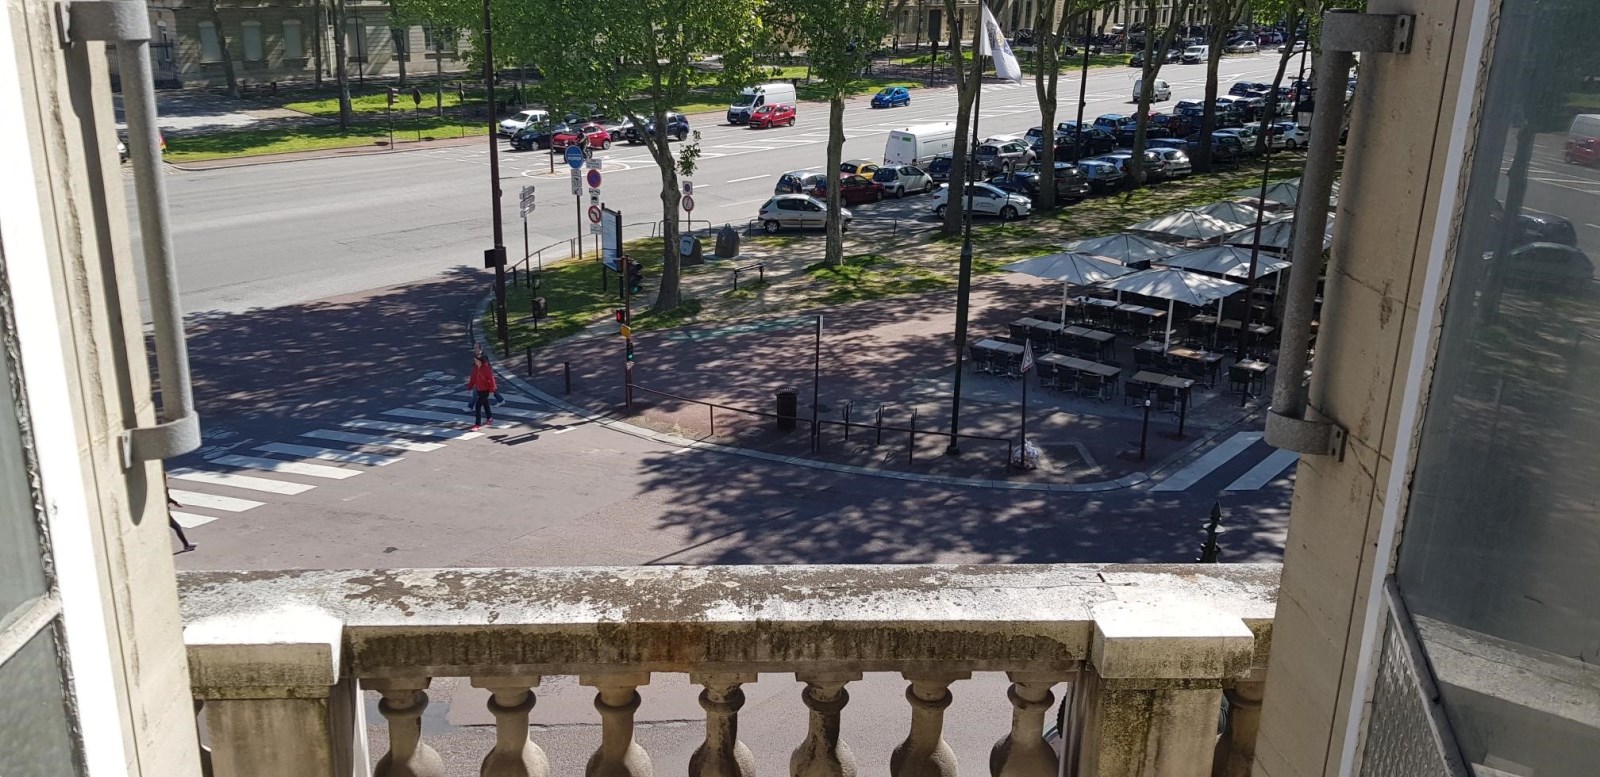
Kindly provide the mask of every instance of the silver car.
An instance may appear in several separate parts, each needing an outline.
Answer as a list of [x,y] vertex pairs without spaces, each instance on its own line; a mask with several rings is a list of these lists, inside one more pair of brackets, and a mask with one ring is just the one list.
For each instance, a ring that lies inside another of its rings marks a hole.
[[[802,229],[807,228],[825,229],[827,222],[827,207],[823,201],[806,194],[780,194],[773,197],[761,206],[758,217],[764,231],[772,235],[786,228]],[[854,215],[847,209],[841,208],[841,217],[847,229]]]
[[873,173],[872,179],[883,186],[886,193],[898,198],[911,194],[931,192],[937,185],[927,173],[918,167],[907,165],[888,165],[877,169]]
[[1165,170],[1167,178],[1175,178],[1189,175],[1192,171],[1192,164],[1185,151],[1172,148],[1158,148],[1151,151],[1161,157],[1166,166]]

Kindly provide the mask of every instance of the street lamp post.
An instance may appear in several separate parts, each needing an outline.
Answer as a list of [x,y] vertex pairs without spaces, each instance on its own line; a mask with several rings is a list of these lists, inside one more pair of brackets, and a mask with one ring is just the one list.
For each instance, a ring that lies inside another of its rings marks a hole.
[[502,344],[502,353],[508,353],[509,336],[506,305],[505,256],[501,210],[501,195],[497,140],[491,17],[490,0],[483,1],[484,49],[484,70],[489,128],[489,166],[491,182],[491,208],[493,247],[489,257],[495,272],[495,299],[497,335]]

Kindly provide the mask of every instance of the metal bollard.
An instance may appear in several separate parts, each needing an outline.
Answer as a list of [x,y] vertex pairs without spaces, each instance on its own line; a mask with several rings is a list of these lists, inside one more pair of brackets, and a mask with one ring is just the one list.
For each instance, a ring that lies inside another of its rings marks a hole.
[[709,404],[707,405],[708,411],[708,417],[710,432],[710,436],[715,437],[715,425],[714,416],[715,406]]
[[526,366],[526,370],[528,377],[532,378],[533,376],[532,348],[530,346],[525,349]]
[[914,440],[916,429],[917,410],[913,408],[911,413],[910,426],[908,436],[908,464],[914,460]]
[[882,445],[882,431],[883,411],[884,407],[880,402],[876,414],[876,436],[875,445]]
[[853,404],[853,400],[846,400],[843,408],[844,426],[844,437],[845,441],[849,441],[851,424],[851,415]]
[[565,394],[570,394],[572,384],[570,366],[570,362],[564,362],[563,364],[565,385]]

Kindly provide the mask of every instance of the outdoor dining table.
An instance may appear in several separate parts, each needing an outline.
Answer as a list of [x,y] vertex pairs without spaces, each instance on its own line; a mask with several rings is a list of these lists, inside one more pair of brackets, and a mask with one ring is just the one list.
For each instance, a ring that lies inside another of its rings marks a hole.
[[1023,347],[1012,343],[998,341],[987,338],[974,343],[974,347],[985,350],[989,350],[1010,355],[1021,355],[1023,352]]
[[[1250,326],[1250,331],[1252,335],[1261,336],[1269,335],[1275,330],[1273,326],[1269,325],[1256,323]],[[1217,325],[1222,328],[1232,330],[1239,330],[1243,328],[1243,322],[1236,319],[1224,319]]]
[[1219,366],[1225,355],[1219,352],[1205,351],[1184,347],[1177,347],[1167,350],[1167,356],[1196,363],[1206,368],[1209,380],[1204,385],[1210,389],[1216,382]]
[[1263,378],[1266,372],[1271,367],[1270,362],[1257,359],[1246,359],[1236,362],[1230,369],[1230,381],[1238,381],[1240,376],[1232,371],[1238,371],[1246,376],[1248,380],[1242,381],[1245,385],[1243,393],[1251,396],[1252,391]]
[[1130,378],[1131,381],[1155,387],[1161,387],[1173,389],[1177,392],[1179,399],[1179,425],[1177,436],[1181,438],[1184,433],[1187,406],[1189,402],[1191,389],[1195,382],[1193,379],[1167,375],[1150,371],[1139,371]]
[[1075,357],[1058,354],[1050,354],[1039,358],[1038,362],[1050,364],[1058,367],[1091,374],[1103,377],[1113,377],[1120,374],[1121,368]]

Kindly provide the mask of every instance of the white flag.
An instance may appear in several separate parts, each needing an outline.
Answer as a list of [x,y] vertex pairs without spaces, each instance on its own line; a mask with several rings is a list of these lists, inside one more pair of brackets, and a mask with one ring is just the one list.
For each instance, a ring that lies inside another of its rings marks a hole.
[[991,56],[994,60],[996,75],[1002,79],[1014,82],[1021,82],[1023,75],[1019,63],[994,16],[985,3],[982,7],[983,33],[979,41],[978,55]]

